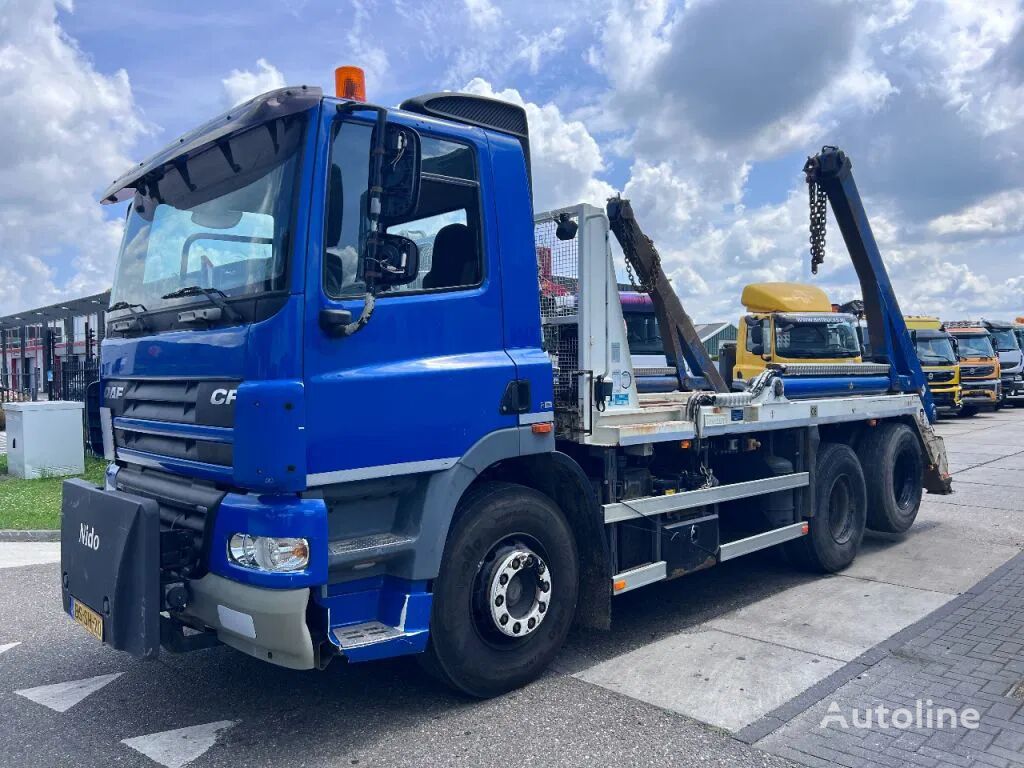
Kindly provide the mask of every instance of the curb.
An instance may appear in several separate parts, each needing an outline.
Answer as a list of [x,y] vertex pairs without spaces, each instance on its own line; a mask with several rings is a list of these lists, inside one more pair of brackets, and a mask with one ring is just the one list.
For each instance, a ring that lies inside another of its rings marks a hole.
[[60,539],[60,530],[18,530],[0,529],[0,542],[58,542]]

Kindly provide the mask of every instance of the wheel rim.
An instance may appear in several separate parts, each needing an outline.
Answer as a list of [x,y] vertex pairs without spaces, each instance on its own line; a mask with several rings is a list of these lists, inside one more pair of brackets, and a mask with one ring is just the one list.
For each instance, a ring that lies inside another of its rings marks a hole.
[[473,591],[474,622],[483,638],[493,645],[504,646],[515,644],[537,631],[547,615],[554,594],[551,573],[544,556],[543,548],[535,541],[521,534],[503,539],[493,545],[479,567]]
[[905,509],[911,505],[916,494],[920,482],[919,478],[920,470],[914,453],[908,449],[899,453],[894,464],[893,485],[896,501],[899,508]]
[[852,531],[854,514],[853,509],[853,501],[849,481],[846,476],[836,478],[829,495],[829,529],[832,537],[838,544],[844,544],[850,539]]

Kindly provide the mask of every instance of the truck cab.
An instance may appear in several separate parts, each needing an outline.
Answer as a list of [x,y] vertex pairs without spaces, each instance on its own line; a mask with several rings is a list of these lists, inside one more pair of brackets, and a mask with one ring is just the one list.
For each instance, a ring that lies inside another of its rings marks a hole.
[[1000,363],[990,333],[979,321],[967,321],[948,321],[943,323],[943,327],[956,340],[962,390],[962,414],[969,416],[981,409],[994,409],[999,406],[1001,399],[1001,378]]
[[1013,322],[982,320],[980,324],[988,330],[999,359],[1001,384],[1000,391],[1000,402],[1005,403],[1008,398],[1016,398],[1024,395],[1024,356]]
[[834,312],[828,296],[818,287],[803,284],[778,282],[749,284],[743,290],[741,301],[747,312],[740,320],[733,377],[733,388],[741,389],[770,365],[829,363],[862,363],[862,351],[857,329],[857,318],[851,314]]
[[918,357],[927,379],[927,384],[937,408],[956,413],[961,409],[962,392],[959,367],[953,339],[943,328],[939,317],[923,316],[906,316],[905,321],[913,339]]
[[620,291],[620,299],[626,330],[627,340],[634,367],[640,369],[659,369],[666,368],[668,364],[664,351],[663,343],[653,303],[646,293],[635,291]]

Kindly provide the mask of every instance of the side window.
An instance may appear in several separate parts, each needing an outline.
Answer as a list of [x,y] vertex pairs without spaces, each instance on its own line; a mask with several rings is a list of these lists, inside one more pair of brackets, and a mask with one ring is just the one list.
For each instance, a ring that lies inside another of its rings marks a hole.
[[[442,290],[479,285],[483,276],[478,180],[474,151],[472,146],[426,136],[421,137],[422,156],[420,197],[416,209],[400,220],[395,219],[382,221],[386,233],[405,236],[414,241],[420,249],[419,273],[414,282],[388,290],[386,295],[428,290]],[[368,167],[373,130],[369,124],[346,122],[337,130],[332,145],[325,227],[324,290],[333,298],[354,297],[366,292],[359,274],[359,256],[363,251],[368,229],[365,207],[368,189]]]
[[414,241],[419,249],[419,270],[417,280],[400,288],[404,291],[413,291],[433,287],[449,287],[453,285],[472,284],[462,282],[462,278],[448,286],[432,285],[424,285],[425,278],[433,272],[433,253],[435,243],[440,232],[450,225],[456,225],[460,228],[468,228],[467,210],[462,209],[448,213],[439,214],[387,227],[387,233],[404,236]]
[[385,222],[387,233],[403,235],[416,242],[420,250],[419,275],[413,283],[395,288],[391,293],[401,293],[424,290],[439,290],[475,286],[483,280],[478,178],[474,153],[471,146],[422,135],[421,190],[417,209],[402,220]]
[[746,320],[746,330],[745,347],[746,351],[755,354],[762,354],[764,351],[765,337],[764,326],[761,320],[749,316]]
[[370,148],[373,128],[368,124],[345,122],[338,127],[332,142],[325,221],[325,243],[323,279],[325,292],[333,298],[352,297],[365,294],[365,285],[359,273],[358,264],[368,226],[365,211],[365,202],[368,192]]

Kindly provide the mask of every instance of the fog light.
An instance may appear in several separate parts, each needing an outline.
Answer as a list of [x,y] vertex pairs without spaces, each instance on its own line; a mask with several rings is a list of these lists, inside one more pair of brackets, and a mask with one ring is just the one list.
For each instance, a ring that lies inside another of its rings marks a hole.
[[291,572],[305,569],[309,562],[309,544],[305,538],[288,538],[252,536],[248,534],[236,533],[230,539],[228,545],[228,555],[230,560],[236,564],[244,567],[274,572]]

